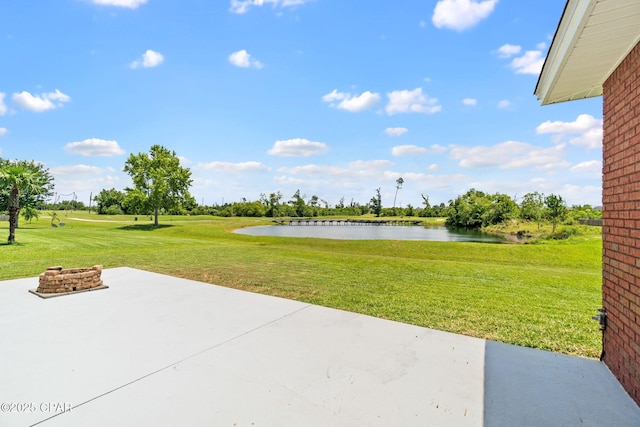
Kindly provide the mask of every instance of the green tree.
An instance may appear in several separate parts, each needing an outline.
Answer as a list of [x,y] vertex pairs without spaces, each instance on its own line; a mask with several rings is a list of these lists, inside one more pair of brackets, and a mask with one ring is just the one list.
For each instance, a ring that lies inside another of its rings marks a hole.
[[370,205],[369,205],[371,209],[376,216],[376,217],[380,217],[382,210],[381,189],[377,187],[376,191],[376,195],[370,199]]
[[22,215],[24,219],[30,223],[31,223],[32,219],[38,219],[39,217],[39,210],[32,206],[25,206],[22,210]]
[[0,190],[3,194],[7,209],[9,213],[9,232],[8,243],[15,243],[15,231],[18,225],[18,217],[21,207],[26,206],[34,206],[38,202],[42,202],[44,197],[50,195],[53,188],[53,179],[46,169],[40,164],[33,161],[3,161],[0,164]]
[[139,215],[145,215],[150,213],[146,210],[145,203],[146,197],[144,193],[137,189],[126,189],[127,191],[120,203],[123,211],[128,214]]
[[447,213],[446,225],[470,228],[478,228],[501,223],[516,217],[518,212],[518,206],[508,195],[497,193],[492,195],[471,188],[467,193],[458,197],[455,201],[451,201]]
[[483,226],[483,217],[491,203],[491,199],[486,193],[472,188],[465,194],[457,197],[454,201],[450,201],[446,224],[452,226],[470,228],[479,228]]
[[144,206],[154,213],[154,225],[159,225],[158,218],[160,209],[172,209],[180,206],[190,199],[189,189],[192,183],[191,172],[188,168],[180,166],[180,162],[175,152],[156,144],[151,147],[149,153],[131,154],[125,163],[124,171],[130,175],[137,190],[141,191],[145,196]]
[[483,226],[493,225],[503,223],[517,217],[519,208],[515,201],[510,196],[503,194],[497,193],[490,196],[490,203],[487,208],[487,209],[483,215]]
[[279,214],[279,210],[280,200],[282,199],[282,195],[279,191],[275,193],[270,193],[268,197],[265,194],[261,194],[261,202],[266,206],[265,216],[270,217],[277,217]]
[[300,217],[307,216],[307,206],[304,200],[304,196],[301,196],[299,188],[288,203],[293,207],[295,212],[295,216]]
[[556,229],[557,223],[565,218],[567,214],[567,209],[566,204],[562,197],[551,194],[545,198],[545,211],[546,215],[552,222],[552,233],[555,233]]
[[98,195],[94,196],[93,201],[95,201],[97,205],[97,214],[106,214],[109,212],[113,212],[122,211],[122,205],[125,195],[123,192],[119,191],[114,188],[108,190],[106,189],[101,190]]
[[541,223],[543,217],[544,207],[544,195],[538,192],[534,192],[525,194],[521,203],[520,208],[520,219],[527,221],[535,221],[538,225],[538,229],[540,229]]

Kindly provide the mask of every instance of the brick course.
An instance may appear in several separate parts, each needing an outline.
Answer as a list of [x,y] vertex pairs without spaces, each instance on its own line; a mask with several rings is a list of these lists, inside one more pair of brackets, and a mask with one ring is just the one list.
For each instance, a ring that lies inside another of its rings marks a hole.
[[604,361],[633,399],[640,405],[640,202],[640,122],[640,44],[638,44],[612,74],[603,85],[604,117],[603,164],[603,306],[608,311],[607,327],[604,333]]
[[77,291],[95,288],[104,285],[101,279],[102,265],[97,265],[90,268],[76,268],[64,269],[59,266],[49,268],[39,276],[39,285],[36,291],[39,293],[61,293]]

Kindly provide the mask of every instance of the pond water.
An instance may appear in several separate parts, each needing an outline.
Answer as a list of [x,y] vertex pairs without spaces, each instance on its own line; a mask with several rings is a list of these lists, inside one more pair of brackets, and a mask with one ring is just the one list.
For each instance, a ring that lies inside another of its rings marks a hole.
[[415,240],[502,243],[506,243],[507,239],[503,236],[489,234],[471,230],[461,229],[452,229],[440,226],[410,226],[388,225],[268,225],[240,229],[233,231],[236,233],[257,236],[301,237],[354,240]]

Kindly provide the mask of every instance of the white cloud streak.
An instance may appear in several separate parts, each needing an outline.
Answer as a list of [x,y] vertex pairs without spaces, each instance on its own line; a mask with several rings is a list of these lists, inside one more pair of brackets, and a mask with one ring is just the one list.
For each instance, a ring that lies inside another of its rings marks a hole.
[[467,0],[439,0],[436,5],[432,17],[432,22],[437,29],[446,28],[461,32],[472,27],[490,15],[498,2],[498,0],[487,0],[483,1]]
[[532,50],[530,51],[526,51],[524,55],[513,59],[510,65],[516,74],[528,74],[537,75],[541,72],[544,62],[544,58],[541,50]]
[[533,168],[546,170],[562,168],[566,168],[570,165],[562,158],[565,146],[559,145],[548,148],[539,148],[527,143],[515,141],[507,141],[502,143],[491,146],[462,147],[454,146],[451,150],[451,157],[459,162],[459,166],[467,168],[478,168],[497,167],[501,169],[528,168]]
[[504,44],[497,50],[498,56],[501,58],[507,58],[511,57],[520,53],[522,49],[521,46],[517,45],[508,44]]
[[476,99],[472,98],[466,98],[462,100],[463,105],[470,106],[476,106],[478,102]]
[[26,91],[12,94],[12,102],[15,106],[34,112],[42,112],[48,110],[55,109],[63,106],[63,103],[70,102],[70,97],[56,89],[55,92],[44,93],[40,95],[33,95]]
[[147,50],[138,60],[134,61],[130,64],[130,68],[135,69],[142,67],[145,68],[152,68],[157,66],[164,62],[164,58],[162,54],[158,52],[151,50]]
[[51,169],[52,175],[57,176],[61,176],[66,177],[71,176],[79,176],[97,174],[103,173],[103,169],[98,167],[94,166],[79,164],[80,165],[75,165],[55,167]]
[[595,174],[600,175],[602,172],[602,162],[597,160],[593,160],[589,161],[583,162],[576,165],[571,168],[571,172],[580,173],[591,174]]
[[497,107],[499,109],[507,109],[511,107],[511,103],[510,101],[505,99],[498,102]]
[[387,128],[385,129],[385,133],[390,136],[394,136],[397,137],[402,135],[408,132],[408,129],[403,127],[395,127],[393,128]]
[[111,6],[135,9],[141,5],[144,5],[148,0],[92,0],[93,3],[98,5]]
[[8,133],[8,129],[3,127],[0,127],[0,137],[1,137],[7,134]]
[[237,163],[214,161],[216,162],[204,163],[199,163],[197,166],[202,169],[226,173],[237,173],[260,172],[269,172],[271,169],[262,163],[254,161],[241,162]]
[[403,145],[399,146],[396,146],[392,148],[391,152],[393,156],[400,157],[409,157],[414,156],[423,155],[428,153],[428,149],[414,145]]
[[586,114],[580,114],[574,122],[552,121],[547,121],[540,124],[536,129],[536,134],[552,134],[553,141],[557,143],[566,142],[570,143],[571,145],[583,147],[590,149],[596,149],[602,147],[603,131],[602,127],[603,123],[601,119],[597,119],[590,115]]
[[385,109],[388,115],[392,115],[400,113],[416,113],[433,114],[441,111],[443,109],[436,98],[431,98],[427,95],[422,93],[422,88],[417,88],[413,90],[403,90],[393,91],[387,94],[389,101]]
[[267,154],[284,157],[307,157],[320,154],[328,150],[328,146],[324,143],[311,141],[301,138],[295,138],[293,139],[276,141],[273,147],[268,152]]
[[96,138],[90,138],[82,141],[72,142],[65,145],[64,150],[72,154],[88,157],[110,157],[125,154],[125,151],[121,149],[117,141],[111,140],[107,140]]
[[279,7],[283,8],[295,6],[302,5],[309,2],[314,0],[231,0],[230,6],[230,10],[232,13],[241,14],[247,13],[251,7],[255,6],[259,7],[261,6],[270,4],[274,7]]
[[0,116],[2,116],[6,114],[8,110],[7,111],[7,107],[4,103],[4,99],[6,95],[5,93],[0,92]]
[[229,55],[228,59],[230,63],[237,67],[244,68],[249,68],[262,69],[263,65],[260,61],[253,59],[247,51],[243,49],[244,50],[236,51]]
[[327,94],[322,97],[322,101],[329,103],[332,107],[352,112],[360,112],[374,107],[380,104],[381,99],[379,94],[366,91],[359,95],[353,95],[349,93],[339,92],[335,88],[331,93]]

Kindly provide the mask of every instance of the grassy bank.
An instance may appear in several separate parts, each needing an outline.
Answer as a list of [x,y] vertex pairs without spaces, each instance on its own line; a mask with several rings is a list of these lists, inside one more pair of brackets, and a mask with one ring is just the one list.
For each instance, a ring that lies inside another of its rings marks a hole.
[[[162,217],[160,227],[154,229],[147,217],[135,220],[127,216],[108,217],[82,213],[60,214],[65,226],[53,228],[45,217],[32,224],[21,223],[15,245],[0,244],[0,280],[36,276],[47,267],[58,264],[67,267],[103,264],[105,268],[127,266],[257,292],[289,298],[457,333],[588,357],[598,357],[601,345],[597,324],[590,319],[601,304],[601,239],[597,232],[564,241],[530,245],[410,241],[349,241],[299,238],[257,237],[230,233],[234,228],[271,223],[266,219],[191,217]],[[4,240],[9,231],[6,222],[0,224],[0,239]]]

